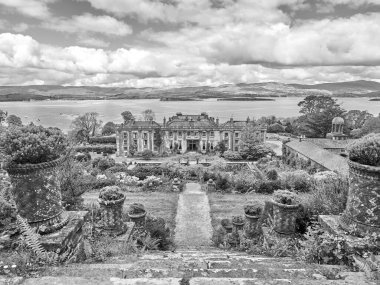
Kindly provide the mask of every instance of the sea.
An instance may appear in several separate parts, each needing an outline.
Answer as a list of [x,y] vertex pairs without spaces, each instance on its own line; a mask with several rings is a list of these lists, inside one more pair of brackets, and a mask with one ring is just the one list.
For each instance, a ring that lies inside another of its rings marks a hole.
[[[217,118],[222,122],[226,121],[232,118],[236,120],[246,120],[247,116],[257,118],[273,115],[280,118],[287,117],[294,117],[299,116],[299,108],[297,104],[304,98],[301,97],[285,97],[281,98],[274,98],[274,101],[219,101],[213,98],[200,101],[161,101],[157,99],[113,100],[62,100],[40,101],[10,102],[0,102],[0,109],[19,116],[25,124],[32,122],[39,125],[57,127],[66,132],[70,129],[71,123],[74,118],[87,112],[97,112],[103,123],[111,121],[118,123],[122,122],[121,112],[128,110],[132,112],[137,119],[142,118],[141,114],[144,110],[149,109],[153,110],[157,122],[162,123],[164,117],[174,116],[178,112],[185,114],[199,114],[204,111],[210,116]],[[366,110],[376,116],[380,113],[380,101],[369,101],[369,98],[352,98],[338,97],[338,102],[345,110]]]

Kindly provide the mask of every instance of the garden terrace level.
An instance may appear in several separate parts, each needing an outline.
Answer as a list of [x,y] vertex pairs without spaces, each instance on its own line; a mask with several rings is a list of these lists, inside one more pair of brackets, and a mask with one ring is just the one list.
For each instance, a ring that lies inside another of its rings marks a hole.
[[177,115],[170,117],[167,121],[165,117],[163,123],[159,124],[154,121],[132,121],[119,127],[116,135],[117,149],[118,155],[122,156],[126,156],[130,155],[134,152],[140,152],[146,150],[155,151],[161,153],[165,152],[182,153],[189,151],[205,153],[213,151],[219,142],[224,142],[228,150],[238,151],[242,133],[244,128],[252,124],[252,132],[258,141],[265,142],[266,134],[266,127],[260,126],[254,126],[252,121],[248,118],[244,121],[237,121],[231,118],[230,120],[224,123],[219,123],[219,120],[208,116],[205,112],[198,115],[187,115],[180,113],[175,114]]

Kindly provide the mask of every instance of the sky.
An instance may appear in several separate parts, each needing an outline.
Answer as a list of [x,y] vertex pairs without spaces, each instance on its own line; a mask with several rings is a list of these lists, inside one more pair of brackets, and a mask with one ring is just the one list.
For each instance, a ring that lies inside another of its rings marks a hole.
[[78,86],[137,87],[214,86],[237,83],[250,83],[274,81],[286,83],[312,83],[364,80],[380,81],[380,0],[72,0],[0,0],[0,85],[67,85]]

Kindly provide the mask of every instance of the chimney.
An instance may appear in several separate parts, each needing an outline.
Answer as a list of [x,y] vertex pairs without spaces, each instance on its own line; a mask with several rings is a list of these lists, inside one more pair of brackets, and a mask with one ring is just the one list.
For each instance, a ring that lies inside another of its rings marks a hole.
[[164,117],[163,122],[163,126],[166,127],[166,117]]

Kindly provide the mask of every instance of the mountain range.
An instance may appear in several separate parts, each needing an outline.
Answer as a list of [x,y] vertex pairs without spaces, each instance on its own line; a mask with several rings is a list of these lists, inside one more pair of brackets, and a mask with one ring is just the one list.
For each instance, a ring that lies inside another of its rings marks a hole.
[[210,86],[153,88],[106,87],[92,86],[71,86],[49,85],[11,86],[0,86],[0,101],[52,100],[87,100],[132,99],[152,99],[157,98],[165,100],[177,100],[215,98],[222,98],[245,97],[251,98],[258,97],[287,97],[294,96],[303,97],[309,95],[327,95],[335,97],[365,97],[380,98],[380,82],[360,80],[356,81],[315,84],[311,85],[299,84],[287,84],[275,82],[252,83],[227,84],[214,87]]

